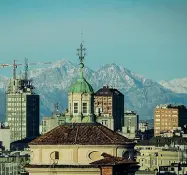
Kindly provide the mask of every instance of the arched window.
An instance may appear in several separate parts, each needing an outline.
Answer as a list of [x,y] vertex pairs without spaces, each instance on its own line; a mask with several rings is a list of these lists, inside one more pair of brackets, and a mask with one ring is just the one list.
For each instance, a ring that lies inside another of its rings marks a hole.
[[53,160],[59,160],[59,152],[57,151],[55,151],[50,154],[50,158]]

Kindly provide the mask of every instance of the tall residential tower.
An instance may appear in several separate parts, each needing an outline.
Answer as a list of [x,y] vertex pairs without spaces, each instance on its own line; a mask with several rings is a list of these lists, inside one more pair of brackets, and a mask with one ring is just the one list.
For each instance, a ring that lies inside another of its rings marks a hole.
[[95,93],[94,98],[94,108],[97,122],[98,122],[115,131],[121,130],[122,127],[124,122],[124,96],[121,92],[116,89],[106,86],[102,86],[104,87],[100,89]]
[[35,137],[39,135],[39,95],[34,94],[33,90],[34,88],[30,80],[18,78],[17,79],[14,72],[14,77],[10,80],[6,94],[6,122],[7,120],[9,127],[10,125],[10,136],[11,142],[19,140],[30,137]]

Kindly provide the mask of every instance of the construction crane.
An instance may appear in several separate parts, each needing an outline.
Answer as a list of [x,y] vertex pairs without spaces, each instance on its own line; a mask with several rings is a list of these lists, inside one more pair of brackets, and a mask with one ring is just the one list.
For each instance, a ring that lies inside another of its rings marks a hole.
[[42,62],[28,63],[28,59],[26,57],[25,59],[25,63],[23,64],[19,64],[15,63],[18,61],[16,59],[15,61],[14,59],[13,64],[0,64],[0,68],[11,67],[13,67],[13,78],[16,79],[16,70],[18,66],[25,66],[25,73],[24,77],[27,81],[28,77],[28,66],[31,65],[36,65],[49,64],[53,64],[50,62]]

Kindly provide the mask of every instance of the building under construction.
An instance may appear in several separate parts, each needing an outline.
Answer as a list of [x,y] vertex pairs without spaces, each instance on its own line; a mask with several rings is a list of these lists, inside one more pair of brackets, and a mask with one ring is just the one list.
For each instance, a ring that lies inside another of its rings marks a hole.
[[39,95],[34,94],[34,86],[32,85],[32,81],[27,78],[27,74],[28,64],[25,65],[25,74],[24,78],[17,78],[16,75],[16,70],[17,66],[14,61],[13,70],[13,78],[10,79],[6,93],[6,122],[7,120],[9,127],[10,125],[10,136],[11,142],[19,140],[26,138],[35,137],[39,135]]

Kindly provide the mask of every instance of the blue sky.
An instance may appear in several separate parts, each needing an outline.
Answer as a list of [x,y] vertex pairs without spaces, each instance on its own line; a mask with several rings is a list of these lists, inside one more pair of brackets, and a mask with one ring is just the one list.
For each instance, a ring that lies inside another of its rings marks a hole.
[[[178,78],[187,77],[186,64],[187,66],[187,0],[96,0],[94,1],[86,0],[0,0],[0,63],[11,63],[14,58],[23,63],[25,55],[31,62],[44,61],[50,61],[54,62],[63,59],[69,60],[74,63],[78,63],[78,59],[76,55],[76,49],[79,45],[81,39],[80,34],[82,29],[84,34],[83,37],[88,56],[85,61],[87,66],[95,70],[107,63],[115,63],[154,80],[168,80]],[[8,69],[1,69],[0,74],[8,75]]]

